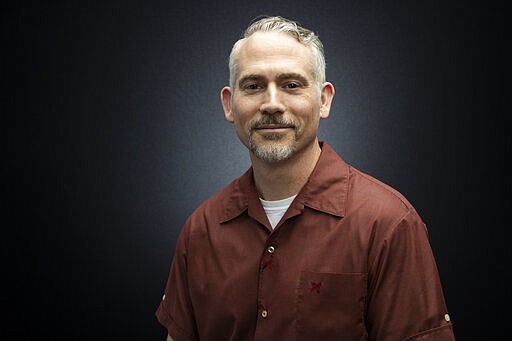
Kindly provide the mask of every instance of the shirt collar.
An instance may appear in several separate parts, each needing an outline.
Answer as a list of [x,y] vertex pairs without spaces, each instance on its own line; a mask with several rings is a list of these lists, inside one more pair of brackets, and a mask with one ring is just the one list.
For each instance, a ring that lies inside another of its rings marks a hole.
[[[326,142],[320,142],[322,151],[318,161],[310,177],[295,199],[286,215],[286,216],[300,214],[304,206],[326,213],[336,216],[341,217],[345,216],[345,206],[347,199],[349,180],[349,167]],[[253,170],[251,166],[248,171],[230,185],[231,189],[227,197],[223,198],[224,206],[224,210],[220,217],[222,223],[233,219],[247,210],[249,215],[263,224],[266,225],[267,218],[256,191],[253,176]]]
[[305,205],[311,208],[333,215],[341,217],[345,216],[345,205],[347,200],[349,181],[349,167],[328,144],[324,142],[320,142],[322,152],[318,161],[310,177],[298,195]]

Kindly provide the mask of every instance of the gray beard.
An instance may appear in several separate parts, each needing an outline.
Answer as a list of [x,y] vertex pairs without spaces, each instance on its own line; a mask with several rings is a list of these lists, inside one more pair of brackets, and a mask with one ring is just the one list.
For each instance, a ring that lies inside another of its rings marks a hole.
[[251,133],[249,136],[249,147],[251,151],[258,158],[264,161],[271,162],[275,162],[282,161],[287,159],[293,154],[296,149],[297,143],[297,133],[293,140],[288,143],[283,145],[279,140],[283,137],[279,134],[274,134],[266,136],[267,143],[257,144],[254,141]]
[[[299,127],[294,121],[288,120],[278,115],[264,115],[261,119],[252,123],[248,130],[249,141],[249,149],[256,157],[264,161],[271,162],[276,162],[288,159],[296,150],[299,133]],[[272,134],[265,136],[265,141],[258,145],[253,138],[253,133],[256,128],[263,124],[281,124],[294,128],[294,136],[293,140],[286,144],[282,144],[280,140],[284,138],[281,134]]]

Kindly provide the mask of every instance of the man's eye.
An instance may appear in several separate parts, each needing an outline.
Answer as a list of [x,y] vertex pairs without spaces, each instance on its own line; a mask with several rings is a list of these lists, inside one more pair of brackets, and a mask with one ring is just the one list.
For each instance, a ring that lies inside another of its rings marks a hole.
[[299,84],[292,82],[291,83],[287,83],[286,86],[286,88],[291,89],[295,89],[299,87]]
[[257,90],[261,87],[256,83],[250,83],[245,85],[244,84],[244,89],[249,90]]

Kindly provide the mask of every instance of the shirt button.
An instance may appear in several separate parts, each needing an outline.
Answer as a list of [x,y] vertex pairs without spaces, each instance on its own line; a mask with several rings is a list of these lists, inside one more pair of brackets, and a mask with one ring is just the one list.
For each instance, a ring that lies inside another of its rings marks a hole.
[[445,316],[444,317],[447,322],[451,321],[450,320],[450,318],[449,314],[445,314]]
[[267,252],[271,254],[273,254],[275,252],[275,248],[274,246],[270,246],[267,248]]
[[267,310],[263,310],[261,313],[262,318],[266,318],[268,315],[268,311]]

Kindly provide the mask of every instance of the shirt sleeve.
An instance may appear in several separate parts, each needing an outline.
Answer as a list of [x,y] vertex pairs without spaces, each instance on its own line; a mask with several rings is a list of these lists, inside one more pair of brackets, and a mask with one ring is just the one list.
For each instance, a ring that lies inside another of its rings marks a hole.
[[188,288],[187,267],[187,247],[188,241],[187,226],[185,226],[177,241],[175,254],[172,263],[164,294],[157,310],[155,314],[158,320],[167,330],[170,336],[176,341],[187,341],[198,340],[194,315]]
[[429,242],[426,227],[416,212],[411,208],[388,233],[377,248],[369,256],[369,286],[367,306],[367,327],[370,340],[389,341],[404,340],[423,340],[450,341],[455,340],[443,293],[437,268]]

